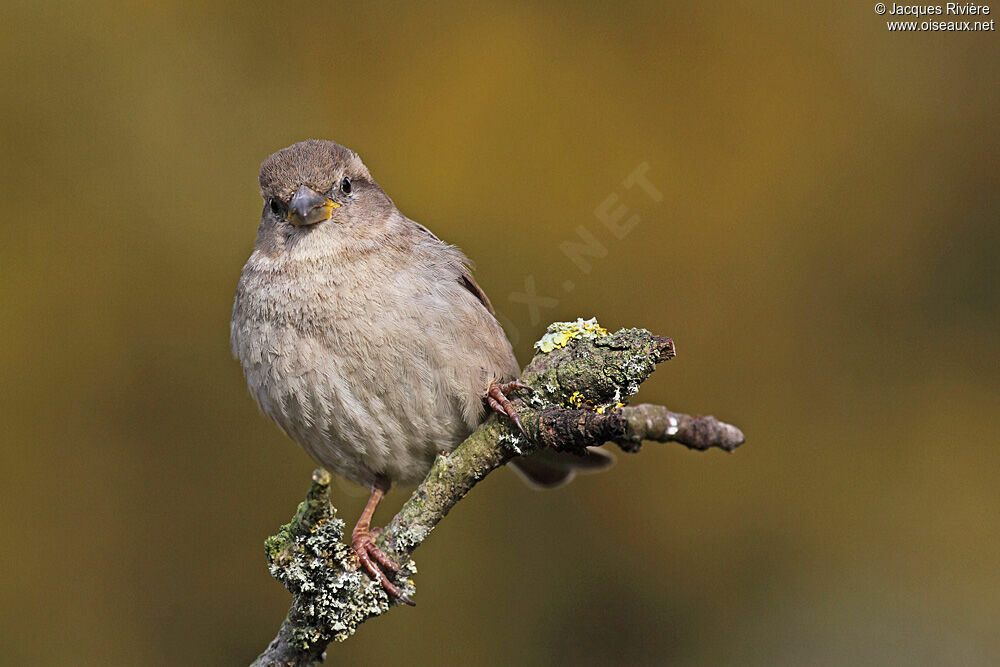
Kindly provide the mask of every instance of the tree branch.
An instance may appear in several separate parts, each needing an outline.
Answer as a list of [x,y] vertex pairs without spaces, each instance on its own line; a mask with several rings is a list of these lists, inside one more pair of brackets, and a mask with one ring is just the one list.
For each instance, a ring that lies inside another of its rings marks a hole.
[[[525,438],[505,422],[489,419],[452,453],[439,455],[426,477],[381,534],[378,545],[396,562],[405,564],[396,581],[409,597],[415,592],[410,576],[417,571],[409,557],[453,507],[481,479],[513,458],[547,447],[569,452],[581,452],[587,447],[614,441],[625,452],[638,452],[643,441],[677,442],[696,451],[716,447],[732,452],[745,439],[739,429],[714,418],[679,414],[657,405],[624,405],[658,364],[674,357],[673,341],[641,329],[623,329],[611,335],[593,320],[553,324],[536,346],[536,355],[523,372],[520,380],[531,387],[515,400],[529,438]],[[359,571],[351,548],[343,541],[344,522],[338,519],[329,498],[330,473],[317,468],[306,500],[300,504],[293,520],[265,542],[270,573],[294,595],[291,608],[275,639],[253,665],[318,665],[329,642],[348,638],[362,622],[395,606],[379,585]]]

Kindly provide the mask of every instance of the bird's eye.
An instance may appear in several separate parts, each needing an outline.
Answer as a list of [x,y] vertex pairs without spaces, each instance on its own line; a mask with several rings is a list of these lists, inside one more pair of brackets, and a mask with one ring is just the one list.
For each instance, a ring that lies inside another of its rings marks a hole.
[[279,199],[275,198],[271,198],[268,203],[270,210],[272,214],[278,217],[282,217],[284,213],[284,205]]
[[345,177],[342,181],[341,186],[342,192],[346,194],[350,194],[352,190],[351,182],[349,178]]

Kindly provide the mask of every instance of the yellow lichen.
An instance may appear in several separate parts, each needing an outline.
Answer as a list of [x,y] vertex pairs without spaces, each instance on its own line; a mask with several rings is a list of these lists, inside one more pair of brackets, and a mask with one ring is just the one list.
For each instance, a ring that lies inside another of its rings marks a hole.
[[572,340],[580,338],[593,339],[608,336],[609,332],[598,324],[596,317],[586,320],[579,318],[574,322],[555,322],[549,326],[546,333],[534,346],[536,350],[547,353],[555,349],[564,347]]
[[582,393],[576,390],[568,399],[569,404],[574,407],[580,407],[584,401],[584,397]]

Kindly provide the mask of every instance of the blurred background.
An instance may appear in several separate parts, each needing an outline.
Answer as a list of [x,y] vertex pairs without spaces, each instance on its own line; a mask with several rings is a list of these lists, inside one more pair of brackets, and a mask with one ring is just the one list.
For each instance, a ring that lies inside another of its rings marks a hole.
[[[266,572],[262,542],[289,518],[308,487],[313,462],[257,411],[227,345],[232,296],[259,219],[258,165],[272,151],[309,137],[331,138],[358,151],[401,210],[467,252],[525,364],[549,321],[595,316],[609,329],[638,325],[675,338],[679,354],[645,385],[637,399],[722,418],[743,427],[749,442],[733,455],[650,444],[609,472],[542,495],[500,470],[468,496],[418,553],[418,608],[393,610],[330,651],[336,664],[602,665],[995,664],[1000,654],[999,364],[1000,60],[995,32],[890,34],[869,3],[550,3],[404,5],[396,3],[7,3],[3,8],[0,184],[6,203],[0,259],[2,414],[0,537],[5,564],[0,645],[11,665],[241,665],[264,649],[286,612],[290,596]],[[621,239],[602,224],[595,210],[623,205],[639,222]],[[335,490],[341,515],[353,523],[366,492],[342,481]],[[578,266],[560,248],[583,233],[604,250]],[[388,519],[406,496],[397,489],[376,517]],[[640,168],[652,189],[624,184]]]

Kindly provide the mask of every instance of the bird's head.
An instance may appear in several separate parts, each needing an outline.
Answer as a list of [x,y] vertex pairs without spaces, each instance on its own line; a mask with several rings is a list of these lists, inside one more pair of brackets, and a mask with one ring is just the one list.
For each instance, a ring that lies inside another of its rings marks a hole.
[[324,225],[348,225],[360,219],[372,219],[394,208],[391,201],[373,180],[368,170],[356,153],[333,142],[321,140],[308,140],[294,144],[271,155],[262,164],[259,179],[264,204],[262,224],[294,233],[295,229],[310,229]]

